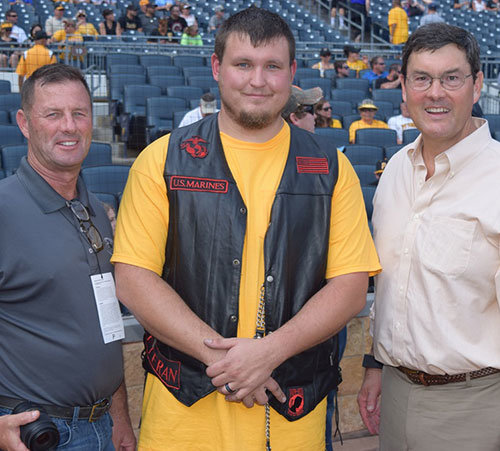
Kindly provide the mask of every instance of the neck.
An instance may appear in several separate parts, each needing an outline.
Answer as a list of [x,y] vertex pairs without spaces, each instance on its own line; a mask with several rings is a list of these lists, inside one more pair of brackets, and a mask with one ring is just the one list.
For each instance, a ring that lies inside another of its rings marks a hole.
[[242,126],[232,119],[224,109],[223,105],[218,117],[218,122],[220,131],[236,139],[243,141],[261,143],[265,142],[273,138],[281,129],[283,125],[283,120],[280,115],[269,125],[261,129],[249,129]]
[[76,188],[80,167],[73,169],[68,169],[64,171],[56,171],[48,169],[44,166],[35,158],[30,154],[28,154],[28,161],[31,167],[60,195],[67,200],[74,199],[77,195],[77,188]]

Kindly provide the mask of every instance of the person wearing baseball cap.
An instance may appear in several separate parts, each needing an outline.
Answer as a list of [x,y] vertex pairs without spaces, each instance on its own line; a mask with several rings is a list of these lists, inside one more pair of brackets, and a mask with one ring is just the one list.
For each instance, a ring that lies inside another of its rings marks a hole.
[[48,18],[45,23],[45,30],[47,34],[51,37],[55,32],[64,29],[63,17],[64,15],[65,9],[63,5],[59,5],[54,8],[54,15]]
[[378,128],[389,129],[388,125],[383,121],[375,119],[375,115],[378,110],[378,108],[371,99],[365,99],[359,104],[358,108],[359,114],[360,112],[361,119],[353,122],[349,128],[349,142],[354,145],[356,137],[356,131],[361,129],[370,128]]
[[180,127],[186,126],[198,121],[207,116],[214,113],[218,112],[217,103],[216,99],[213,93],[204,93],[201,98],[199,106],[196,108],[187,112],[184,116],[179,124],[179,128]]
[[282,117],[289,123],[313,133],[314,133],[315,123],[315,117],[314,106],[323,96],[322,88],[317,87],[305,90],[292,85],[291,94],[282,112]]
[[325,71],[328,70],[333,70],[334,68],[334,64],[330,61],[331,55],[330,49],[326,47],[321,49],[320,54],[320,61],[316,63],[311,67],[314,69],[318,69],[320,72],[320,76],[322,79],[325,75]]
[[368,69],[368,60],[367,56],[363,56],[363,59],[360,60],[360,48],[357,48],[351,45],[346,45],[343,50],[347,61],[347,65],[348,65],[350,69],[355,70],[358,72],[365,69]]
[[77,32],[82,35],[91,36],[97,37],[99,34],[93,24],[86,21],[87,16],[85,10],[79,10],[76,15],[75,19],[77,23]]

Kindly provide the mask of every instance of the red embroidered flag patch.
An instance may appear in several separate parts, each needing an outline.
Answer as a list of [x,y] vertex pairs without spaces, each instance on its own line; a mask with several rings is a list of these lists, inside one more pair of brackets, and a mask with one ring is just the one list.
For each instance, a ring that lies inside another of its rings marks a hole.
[[177,176],[172,176],[170,179],[170,190],[176,190],[195,191],[206,192],[221,193],[225,194],[228,190],[228,181],[226,180],[193,177]]
[[327,158],[322,158],[302,157],[296,156],[297,172],[300,173],[307,173],[328,174],[329,172],[328,162]]

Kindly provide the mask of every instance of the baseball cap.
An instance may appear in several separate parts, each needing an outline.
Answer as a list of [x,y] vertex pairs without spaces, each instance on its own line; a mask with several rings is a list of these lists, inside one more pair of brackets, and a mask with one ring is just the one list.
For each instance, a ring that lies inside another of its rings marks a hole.
[[63,5],[60,5],[56,7],[55,10],[62,11],[60,10],[64,11],[65,9]]
[[428,9],[433,10],[437,10],[438,8],[438,7],[437,3],[431,3],[428,5]]
[[347,56],[351,53],[360,53],[360,48],[357,48],[351,45],[346,45],[343,50],[344,50],[344,54]]
[[224,7],[221,5],[219,5],[215,7],[214,10],[216,12],[220,12],[224,11]]
[[42,30],[36,32],[33,39],[36,41],[39,40],[44,39],[48,39],[48,35]]
[[325,47],[320,50],[320,56],[330,56],[331,54],[330,50],[328,49],[330,48]]
[[86,16],[86,12],[83,10],[78,10],[78,13],[77,11],[76,17],[83,16],[87,17]]
[[358,106],[358,110],[365,110],[363,109],[369,110],[373,110],[377,111],[379,109],[378,108],[373,102],[371,99],[363,99]]
[[320,87],[316,87],[304,90],[295,86],[292,86],[291,94],[282,112],[282,116],[286,118],[291,114],[297,111],[301,105],[313,105],[317,103],[323,96],[323,92]]
[[212,114],[216,112],[217,110],[217,104],[215,96],[211,93],[206,93],[201,97],[200,102],[200,109],[203,115],[204,114]]
[[140,0],[139,4],[140,6],[147,5],[149,4],[149,0]]
[[389,159],[385,158],[382,160],[377,161],[376,165],[376,169],[374,172],[374,174],[382,174],[387,164],[388,160]]
[[12,30],[12,24],[8,22],[4,22],[3,24],[2,22],[1,29],[8,30],[8,29]]

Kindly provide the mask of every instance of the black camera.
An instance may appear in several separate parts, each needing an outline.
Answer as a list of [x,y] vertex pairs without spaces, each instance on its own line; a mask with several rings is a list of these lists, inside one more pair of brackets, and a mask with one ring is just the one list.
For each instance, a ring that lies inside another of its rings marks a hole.
[[28,401],[23,401],[14,408],[12,413],[16,414],[24,412],[38,410],[40,413],[39,418],[35,421],[24,425],[20,427],[20,437],[25,446],[32,451],[48,451],[56,449],[60,439],[59,432],[57,428],[44,408]]

